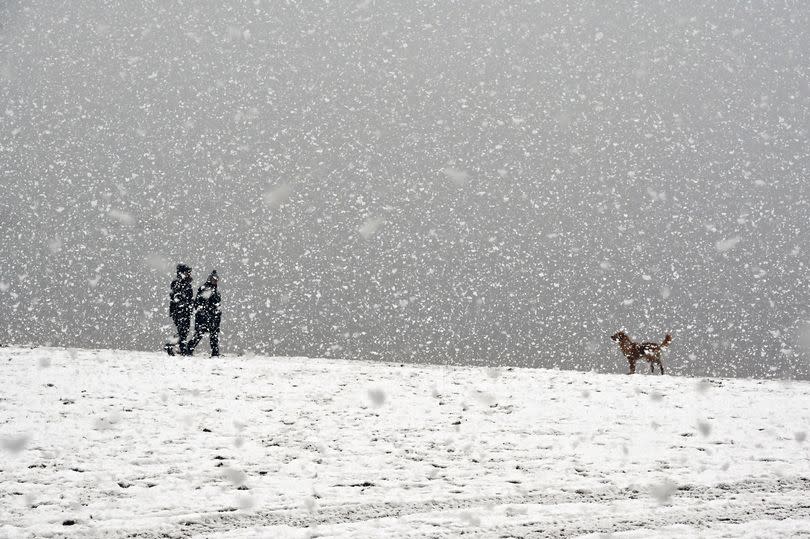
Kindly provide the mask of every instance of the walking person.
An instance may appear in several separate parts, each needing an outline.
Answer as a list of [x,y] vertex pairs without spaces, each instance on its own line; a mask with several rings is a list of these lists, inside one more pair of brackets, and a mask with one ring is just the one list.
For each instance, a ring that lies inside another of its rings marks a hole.
[[170,289],[170,296],[169,313],[177,329],[177,343],[170,342],[163,347],[169,355],[175,355],[175,345],[180,353],[184,352],[187,339],[189,334],[194,303],[193,298],[192,278],[191,274],[192,268],[182,263],[177,265],[176,270],[176,278],[171,282]]
[[199,288],[194,302],[195,322],[195,330],[193,338],[188,343],[185,351],[186,355],[192,355],[194,350],[204,335],[208,333],[211,350],[211,357],[219,357],[219,331],[221,319],[221,298],[217,288],[218,282],[217,271],[213,270],[204,284]]

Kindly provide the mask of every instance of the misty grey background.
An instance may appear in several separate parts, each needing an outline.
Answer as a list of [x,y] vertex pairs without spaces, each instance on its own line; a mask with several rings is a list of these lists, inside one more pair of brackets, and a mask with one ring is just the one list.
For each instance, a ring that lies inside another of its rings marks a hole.
[[808,377],[808,334],[808,178],[810,6],[807,2],[531,2],[479,1],[241,2],[220,0],[185,2],[0,2],[0,342],[156,350],[173,331],[167,313],[167,290],[177,261],[193,265],[197,286],[214,267],[220,273],[224,310],[222,344],[226,354],[251,353],[501,365],[545,366],[625,372],[626,362],[608,336],[621,327],[640,340],[660,340],[669,329],[676,337],[665,361],[673,374]]

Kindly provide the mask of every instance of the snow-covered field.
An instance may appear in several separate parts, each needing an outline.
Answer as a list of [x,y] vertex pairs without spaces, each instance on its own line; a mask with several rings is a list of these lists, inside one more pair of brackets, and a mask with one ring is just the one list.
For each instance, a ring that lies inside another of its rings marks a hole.
[[114,351],[0,348],[0,537],[56,536],[95,537],[450,537],[462,534],[477,537],[546,537],[611,534],[615,537],[790,537],[810,533],[810,456],[805,433],[810,419],[810,383],[617,375],[542,370],[426,366],[262,357],[172,358],[160,354]]

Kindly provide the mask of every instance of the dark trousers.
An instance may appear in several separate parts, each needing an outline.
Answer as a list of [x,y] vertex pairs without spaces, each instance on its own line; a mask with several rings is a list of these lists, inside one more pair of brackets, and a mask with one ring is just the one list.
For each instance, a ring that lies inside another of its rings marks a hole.
[[184,353],[187,355],[192,355],[196,347],[202,339],[205,334],[209,334],[209,339],[211,350],[211,357],[219,356],[219,341],[218,336],[219,332],[219,328],[195,327],[194,337],[186,344]]
[[179,345],[182,353],[185,341],[187,340],[190,329],[191,320],[190,317],[173,317],[173,320],[177,329],[178,339]]

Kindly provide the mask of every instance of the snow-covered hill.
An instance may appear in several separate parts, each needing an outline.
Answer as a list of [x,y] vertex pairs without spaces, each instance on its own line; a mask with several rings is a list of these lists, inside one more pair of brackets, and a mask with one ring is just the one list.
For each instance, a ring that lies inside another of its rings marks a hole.
[[0,536],[155,537],[455,536],[508,537],[570,536],[606,533],[631,536],[785,537],[810,532],[810,458],[805,434],[810,416],[810,384],[771,381],[610,375],[564,371],[423,366],[295,358],[229,357],[217,360],[120,351],[1,348],[0,353]]

